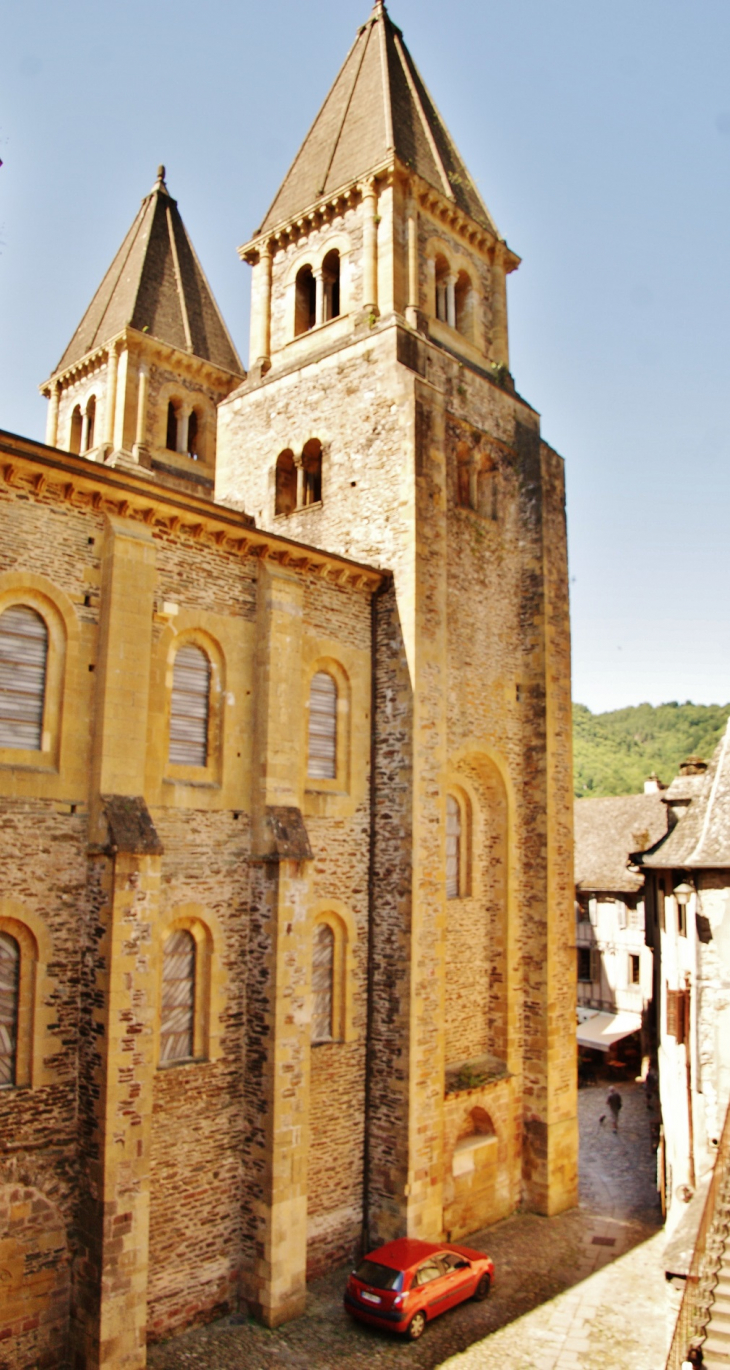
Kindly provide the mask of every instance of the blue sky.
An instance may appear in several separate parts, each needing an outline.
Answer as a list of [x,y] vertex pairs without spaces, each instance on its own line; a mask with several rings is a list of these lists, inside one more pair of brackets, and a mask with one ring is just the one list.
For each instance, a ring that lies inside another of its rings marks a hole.
[[[595,710],[676,699],[710,703],[730,700],[730,541],[727,535],[730,488],[730,423],[727,399],[730,368],[730,4],[723,0],[451,0],[392,0],[390,8],[501,230],[524,261],[509,285],[512,366],[519,391],[542,413],[544,435],[566,458],[574,645],[574,697]],[[234,251],[256,228],[369,7],[369,0],[266,1],[125,0],[1,0],[0,69],[0,427],[42,438],[46,411],[36,386],[51,373],[161,162],[239,350],[248,349],[248,271]]]

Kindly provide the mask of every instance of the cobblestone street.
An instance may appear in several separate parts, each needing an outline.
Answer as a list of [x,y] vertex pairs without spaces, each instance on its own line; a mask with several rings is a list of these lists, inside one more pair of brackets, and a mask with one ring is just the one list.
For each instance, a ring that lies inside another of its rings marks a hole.
[[273,1370],[277,1367],[300,1367],[304,1370],[377,1370],[378,1366],[420,1370],[485,1370],[499,1365],[518,1370],[662,1370],[666,1352],[666,1317],[659,1207],[655,1187],[655,1158],[650,1147],[650,1115],[640,1086],[621,1083],[624,1106],[617,1135],[613,1133],[603,1084],[583,1089],[578,1096],[581,1137],[581,1201],[578,1209],[550,1220],[522,1213],[468,1239],[472,1246],[489,1252],[496,1265],[495,1287],[486,1303],[467,1303],[429,1324],[423,1339],[413,1345],[352,1323],[341,1308],[347,1269],[341,1269],[311,1285],[306,1315],[273,1333],[250,1321],[238,1326],[227,1319],[150,1349],[150,1370]]

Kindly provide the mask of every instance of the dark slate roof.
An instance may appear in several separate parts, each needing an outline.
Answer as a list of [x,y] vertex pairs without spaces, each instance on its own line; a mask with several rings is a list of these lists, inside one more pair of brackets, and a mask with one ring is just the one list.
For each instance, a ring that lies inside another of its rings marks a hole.
[[667,832],[667,811],[660,792],[645,794],[576,800],[574,804],[575,838],[574,870],[577,890],[634,893],[643,887],[643,876],[628,869],[629,854],[651,848]]
[[168,193],[164,179],[165,167],[159,167],[157,183],[143,201],[133,223],[56,369],[65,370],[130,326],[237,375],[245,374],[180,216],[176,201]]
[[730,867],[730,721],[704,776],[689,777],[701,781],[701,786],[667,839],[657,850],[642,861],[642,865],[664,868],[719,868]]
[[258,232],[259,234],[296,217],[316,201],[374,170],[394,154],[423,179],[453,200],[462,211],[494,233],[498,232],[403,41],[401,31],[393,24],[382,1],[377,0],[371,17],[359,31],[354,44]]

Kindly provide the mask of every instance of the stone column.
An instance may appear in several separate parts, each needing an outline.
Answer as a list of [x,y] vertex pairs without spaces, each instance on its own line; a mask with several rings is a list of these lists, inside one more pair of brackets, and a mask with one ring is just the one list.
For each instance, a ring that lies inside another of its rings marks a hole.
[[490,358],[494,364],[506,367],[509,371],[509,352],[506,289],[505,250],[503,243],[497,242],[494,247],[492,257],[492,341]]
[[455,290],[457,277],[454,273],[450,273],[446,278],[446,310],[447,322],[450,327],[456,329],[456,311]]
[[266,243],[261,249],[256,269],[257,325],[256,337],[252,351],[252,362],[267,363],[270,357],[271,345],[271,302],[273,257],[270,243]]
[[189,422],[192,408],[189,404],[184,404],[179,407],[177,418],[177,454],[188,455],[188,450]]
[[308,998],[310,876],[311,853],[299,807],[302,729],[291,729],[290,720],[302,706],[299,696],[302,664],[303,586],[295,575],[261,565],[259,569],[255,679],[254,768],[250,955],[248,959],[246,1070],[248,1104],[255,1123],[249,1129],[243,1157],[245,1182],[243,1279],[245,1296],[256,1314],[272,1327],[304,1311],[306,1294],[306,1243],[310,1008]]
[[363,310],[378,314],[377,276],[377,194],[374,181],[369,181],[363,189]]
[[50,447],[55,447],[57,443],[58,431],[58,422],[60,391],[60,386],[57,380],[52,383],[48,410],[46,432],[46,445]]
[[324,274],[321,266],[314,270],[316,298],[315,299],[315,326],[319,326],[325,321],[324,296]]
[[296,456],[295,454],[294,459],[296,470],[296,508],[300,509],[304,507],[304,468],[302,455]]
[[133,451],[135,458],[139,461],[139,456],[146,448],[146,433],[148,398],[149,382],[149,371],[146,364],[142,363],[139,368],[138,375],[138,397],[135,441]]
[[116,345],[112,345],[108,351],[107,383],[104,442],[111,448],[114,443],[117,386],[118,364],[118,354]]
[[406,308],[406,321],[414,327],[418,325],[418,315],[420,307],[418,240],[418,210],[414,201],[410,199],[408,207],[407,229],[408,233],[408,296]]

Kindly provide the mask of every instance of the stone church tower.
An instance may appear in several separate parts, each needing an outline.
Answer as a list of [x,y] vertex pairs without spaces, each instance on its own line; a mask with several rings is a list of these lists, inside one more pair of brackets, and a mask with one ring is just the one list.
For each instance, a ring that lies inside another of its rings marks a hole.
[[[464,1233],[511,1211],[520,1201],[548,1215],[576,1202],[576,1125],[572,908],[570,651],[563,462],[541,439],[539,416],[516,391],[509,367],[505,276],[520,263],[498,232],[383,2],[364,25],[260,228],[239,253],[253,268],[250,374],[220,405],[216,494],[242,500],[260,527],[393,571],[393,588],[378,598],[375,619],[370,1023],[366,1069],[365,1226],[371,1243],[404,1233],[431,1238]],[[296,1130],[290,1108],[273,1145],[270,1178],[255,1191],[259,1241],[291,1297],[305,1261],[306,1145],[326,1155],[340,1097],[319,1053],[313,1051],[305,1130]],[[295,1054],[301,1027],[278,1018],[272,1052]],[[308,781],[310,812],[335,812],[337,796]],[[295,774],[283,780],[279,802],[302,803]],[[283,882],[271,919],[285,919],[289,896]],[[249,1297],[265,1300],[253,1275]]]

